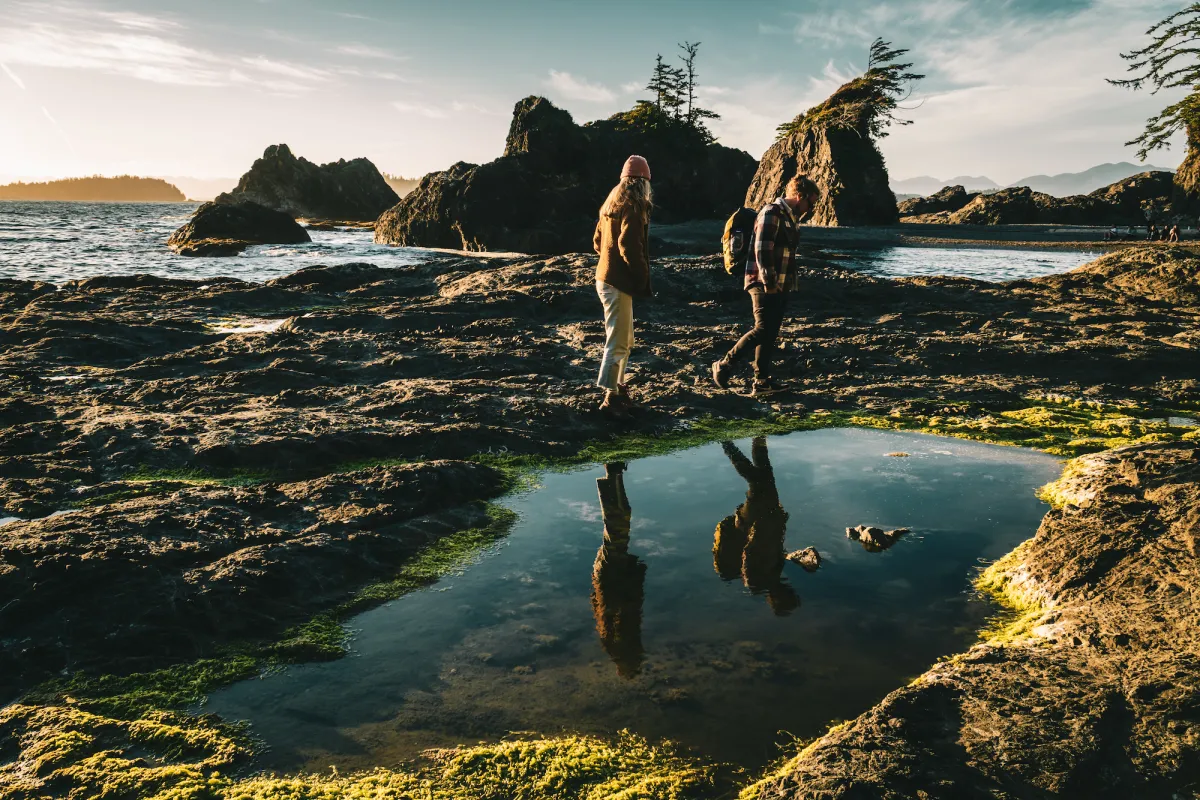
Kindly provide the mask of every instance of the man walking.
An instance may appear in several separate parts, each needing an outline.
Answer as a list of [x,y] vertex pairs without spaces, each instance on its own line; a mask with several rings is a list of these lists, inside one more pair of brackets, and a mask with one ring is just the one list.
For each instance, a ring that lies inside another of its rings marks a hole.
[[786,308],[788,294],[796,285],[795,252],[798,240],[798,220],[811,211],[821,194],[815,183],[804,175],[798,174],[786,186],[784,195],[761,209],[756,220],[751,254],[745,269],[744,288],[751,295],[754,325],[721,360],[714,362],[711,367],[713,380],[722,390],[727,388],[732,367],[753,350],[754,379],[752,393],[756,396],[767,394],[777,389],[771,378],[771,368],[776,348],[776,343]]

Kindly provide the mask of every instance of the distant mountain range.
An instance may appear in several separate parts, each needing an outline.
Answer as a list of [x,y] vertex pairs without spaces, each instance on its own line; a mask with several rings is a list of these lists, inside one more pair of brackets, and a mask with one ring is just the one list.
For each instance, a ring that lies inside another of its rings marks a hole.
[[[1009,186],[1028,186],[1035,191],[1062,197],[1078,194],[1084,194],[1109,185],[1125,178],[1148,171],[1174,171],[1167,168],[1127,162],[1101,164],[1079,173],[1065,173],[1054,175],[1033,175],[1014,182]],[[1004,188],[985,176],[963,176],[942,180],[927,175],[892,182],[891,187],[896,194],[930,195],[947,186],[963,185],[967,191],[990,191]]]

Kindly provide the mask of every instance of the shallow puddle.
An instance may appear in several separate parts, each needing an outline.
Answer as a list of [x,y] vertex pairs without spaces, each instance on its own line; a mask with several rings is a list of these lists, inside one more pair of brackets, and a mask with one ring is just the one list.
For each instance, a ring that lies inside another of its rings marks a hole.
[[[758,768],[779,754],[779,744],[820,733],[833,721],[854,717],[943,657],[968,647],[994,608],[968,588],[981,561],[996,559],[1033,534],[1046,510],[1033,491],[1060,473],[1060,461],[1040,453],[912,434],[839,428],[695,449],[620,465],[543,476],[540,489],[506,502],[522,516],[510,536],[461,574],[355,618],[352,655],[340,661],[298,666],[229,687],[211,696],[205,710],[248,721],[270,747],[263,766],[283,770],[369,767],[415,757],[423,748],[498,739],[511,732],[611,734],[625,728],[652,740],[671,739],[715,759]],[[850,540],[845,529],[859,524],[912,531],[879,543]],[[815,546],[823,563],[814,573],[784,559],[784,553]]]

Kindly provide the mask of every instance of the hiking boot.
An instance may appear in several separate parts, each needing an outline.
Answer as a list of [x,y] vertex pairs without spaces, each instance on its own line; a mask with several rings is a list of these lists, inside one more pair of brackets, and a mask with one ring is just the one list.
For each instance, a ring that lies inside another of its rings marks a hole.
[[755,378],[752,385],[751,396],[758,397],[764,396],[776,393],[782,390],[782,387],[770,378]]
[[728,365],[724,360],[719,360],[711,363],[711,373],[713,381],[720,389],[727,390],[729,378],[727,373]]
[[629,408],[637,405],[630,395],[628,383],[618,383],[617,393],[626,403]]
[[608,391],[599,408],[600,412],[610,419],[624,421],[631,419],[630,418],[629,410],[630,406],[630,401],[615,391]]

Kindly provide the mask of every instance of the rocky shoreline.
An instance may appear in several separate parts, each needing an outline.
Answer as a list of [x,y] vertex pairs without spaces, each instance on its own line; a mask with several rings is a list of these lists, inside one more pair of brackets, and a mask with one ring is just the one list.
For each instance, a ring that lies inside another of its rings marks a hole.
[[[396,562],[455,533],[487,525],[485,500],[506,489],[516,467],[645,451],[721,435],[737,424],[779,431],[841,423],[909,428],[1078,454],[1137,444],[1084,465],[1091,489],[1063,488],[1066,504],[995,581],[999,591],[1024,603],[1036,579],[1038,600],[1064,632],[1052,646],[1087,659],[1087,682],[1064,679],[1076,656],[1046,656],[1043,632],[977,648],[817,744],[756,789],[764,796],[976,796],[1042,797],[1093,784],[1091,765],[1145,730],[1148,756],[1112,766],[1117,783],[1155,796],[1196,779],[1191,689],[1137,690],[1121,661],[1136,659],[1162,684],[1196,648],[1175,623],[1197,591],[1194,569],[1175,555],[1142,560],[1195,507],[1195,427],[1173,417],[1200,406],[1200,373],[1191,357],[1200,336],[1200,260],[1181,250],[1138,248],[1113,254],[1066,275],[996,285],[955,278],[873,279],[810,258],[784,330],[783,372],[795,389],[766,403],[711,386],[706,367],[747,323],[749,303],[713,257],[664,259],[655,269],[656,297],[637,306],[634,390],[644,407],[626,429],[597,414],[593,374],[603,340],[590,256],[499,257],[434,254],[423,264],[388,270],[362,264],[311,268],[264,284],[132,277],[97,278],[63,284],[0,282],[0,516],[40,517],[70,507],[75,513],[0,526],[0,610],[5,700],[62,671],[125,674],[219,655],[234,640],[274,641],[319,611],[347,601]],[[30,761],[39,730],[25,711],[0,717],[0,785],[22,797],[43,796],[49,785],[89,791],[86,776],[39,776]],[[1177,609],[1149,602],[1110,625],[1097,593],[1139,586],[1176,597]],[[1075,714],[1081,702],[1097,726],[1059,735],[1036,715]],[[1065,766],[1046,779],[1027,777],[1054,754]],[[1001,735],[1006,745],[969,763],[955,746],[961,735],[973,760]],[[1035,752],[1041,731],[1052,731],[1061,748]],[[52,692],[43,717],[66,701]],[[955,690],[938,688],[954,668]]]

